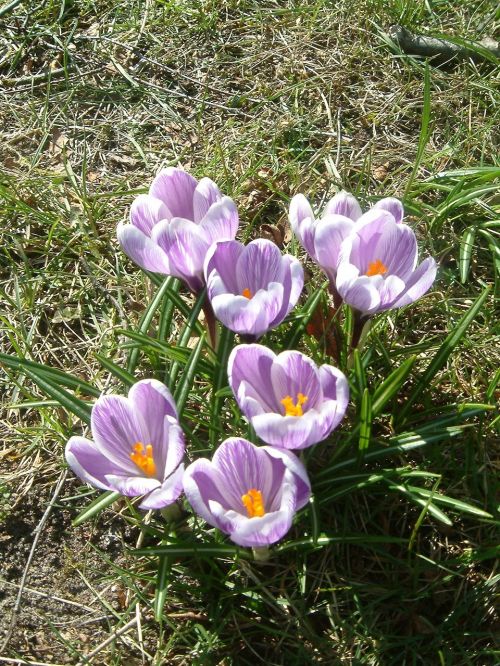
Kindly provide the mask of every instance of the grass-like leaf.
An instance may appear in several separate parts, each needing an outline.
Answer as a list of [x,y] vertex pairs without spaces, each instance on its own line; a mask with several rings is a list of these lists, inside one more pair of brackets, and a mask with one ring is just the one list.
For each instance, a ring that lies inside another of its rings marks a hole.
[[464,335],[468,327],[480,311],[490,292],[490,287],[487,287],[463,317],[455,328],[449,334],[429,364],[427,368],[413,389],[410,396],[402,408],[396,416],[397,422],[402,423],[413,405],[424,391],[430,387],[437,373],[444,365],[452,352]]
[[102,366],[118,379],[120,380],[125,387],[131,387],[137,380],[132,374],[103,355],[95,352],[95,358],[100,362]]
[[79,514],[72,522],[74,527],[78,526],[97,515],[114,502],[121,497],[120,493],[112,491],[106,491],[100,495],[94,500],[83,510]]
[[85,381],[71,375],[63,371],[23,358],[16,356],[0,353],[0,363],[12,369],[20,371],[30,371],[40,376],[46,377],[46,379],[58,385],[67,387],[93,397],[100,397],[100,391],[94,386]]
[[55,400],[66,409],[74,414],[84,422],[89,425],[92,405],[88,404],[72,395],[67,391],[53,382],[41,373],[37,373],[31,370],[23,370],[38,386],[46,395]]

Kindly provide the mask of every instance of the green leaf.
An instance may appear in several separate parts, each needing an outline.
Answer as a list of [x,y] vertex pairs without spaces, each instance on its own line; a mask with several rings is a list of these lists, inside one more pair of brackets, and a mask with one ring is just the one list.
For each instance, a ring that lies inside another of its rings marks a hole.
[[[165,298],[169,299],[169,294],[176,278],[169,276],[164,281],[157,291],[153,299],[148,306],[141,318],[138,328],[138,332],[142,334],[147,334],[154,316],[157,310],[160,306]],[[130,352],[127,365],[127,372],[131,375],[133,375],[138,361],[140,348],[135,346]]]
[[0,353],[0,363],[12,369],[19,371],[29,370],[40,376],[44,376],[50,381],[61,386],[67,387],[93,397],[99,397],[101,393],[96,387],[82,380],[60,370],[36,362],[2,353]]
[[76,527],[80,525],[95,516],[121,497],[120,493],[112,491],[106,491],[89,504],[84,510],[80,512],[76,518],[72,521],[72,525]]
[[415,354],[404,361],[400,366],[390,373],[388,377],[376,388],[373,394],[372,407],[372,412],[373,416],[380,414],[385,406],[396,394],[401,388],[411,371],[416,360]]
[[[134,331],[123,329],[118,329],[116,333],[126,336],[145,349],[148,348],[174,361],[179,362],[182,366],[188,363],[191,356],[192,349],[188,347],[181,347],[166,342],[162,342],[149,336],[138,333]],[[200,359],[199,371],[206,376],[211,376],[214,368],[214,364],[206,358]]]
[[416,504],[424,507],[437,520],[448,526],[452,526],[452,522],[444,512],[439,509],[431,502],[429,497],[425,500],[417,496],[409,490],[409,488],[402,484],[387,483],[389,489],[396,492],[399,492]]
[[358,450],[360,453],[360,460],[362,460],[364,453],[369,446],[371,433],[372,417],[372,404],[371,397],[368,388],[364,388],[362,397],[360,413],[360,428]]
[[130,553],[137,556],[173,556],[177,557],[184,556],[190,557],[193,556],[210,557],[217,556],[221,557],[236,556],[247,558],[251,558],[252,554],[250,550],[224,544],[191,543],[187,544],[177,543],[130,550]]
[[170,558],[164,554],[159,557],[159,564],[155,592],[154,607],[153,605],[155,620],[157,622],[161,622],[163,610],[165,604],[169,580],[170,568]]
[[[491,519],[493,516],[487,512],[474,506],[460,500],[443,495],[435,492],[432,497],[434,502],[443,504],[452,508],[459,512],[468,513],[477,516]],[[428,489],[412,486],[408,486],[408,490],[409,490],[424,497],[428,497],[432,494]]]
[[445,364],[449,356],[460,341],[464,335],[468,327],[481,310],[483,305],[489,294],[491,288],[487,287],[463,317],[455,328],[449,334],[438,350],[414,388],[410,396],[403,407],[396,416],[398,422],[401,423],[413,405],[420,396],[422,392],[431,386],[434,379],[437,373]]
[[88,404],[72,395],[64,389],[58,386],[42,374],[39,374],[31,370],[23,370],[27,376],[31,378],[46,395],[55,400],[66,409],[74,414],[84,422],[90,425],[90,417],[92,405]]
[[281,554],[291,550],[310,551],[321,549],[329,546],[333,544],[358,544],[370,547],[370,545],[391,543],[398,544],[402,544],[406,543],[406,539],[396,537],[384,536],[371,536],[365,534],[361,535],[346,535],[330,537],[325,535],[319,536],[316,540],[312,538],[307,538],[286,543],[274,549],[274,552]]
[[126,370],[117,365],[112,361],[103,355],[96,353],[94,355],[95,357],[105,369],[109,371],[115,377],[120,380],[125,387],[130,387],[137,381],[135,377]]
[[459,259],[460,279],[463,285],[467,281],[470,265],[472,252],[476,233],[476,229],[474,226],[470,226],[463,231],[459,252]]
[[[177,346],[180,347],[187,347],[189,340],[199,324],[198,320],[200,312],[204,305],[207,297],[206,294],[206,289],[204,289],[197,297],[186,323],[178,339]],[[170,387],[174,386],[180,367],[179,362],[174,362],[170,371],[168,383]]]
[[323,296],[326,284],[320,289],[316,290],[311,293],[302,309],[295,316],[297,320],[296,323],[284,340],[283,349],[295,349],[303,335],[310,320],[315,310]]
[[[216,369],[213,380],[213,386],[210,409],[210,430],[209,434],[211,447],[216,446],[218,435],[221,429],[220,424],[220,413],[222,405],[224,401],[224,388],[226,388],[228,379],[227,372],[228,358],[234,346],[234,333],[228,329],[224,327],[221,334],[219,344],[217,351],[217,362]],[[229,389],[231,396],[233,392]]]
[[187,399],[191,390],[198,367],[202,350],[205,344],[205,333],[203,333],[196,346],[192,351],[191,355],[180,382],[176,387],[174,394],[174,398],[180,415],[182,415]]
[[424,83],[423,104],[421,126],[416,154],[412,171],[407,183],[403,197],[405,200],[411,189],[421,163],[430,134],[429,128],[431,112],[431,95],[430,91],[431,87],[430,70],[428,61],[426,61],[424,75]]

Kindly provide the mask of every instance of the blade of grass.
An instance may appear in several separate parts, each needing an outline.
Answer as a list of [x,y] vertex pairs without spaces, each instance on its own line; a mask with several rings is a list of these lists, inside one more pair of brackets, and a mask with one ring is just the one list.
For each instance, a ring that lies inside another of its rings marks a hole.
[[122,496],[120,493],[112,491],[106,491],[90,503],[85,509],[80,512],[76,518],[72,521],[72,525],[76,527],[82,524],[98,514]]
[[468,327],[480,311],[490,292],[489,285],[478,298],[468,311],[462,318],[458,324],[449,334],[434,356],[432,360],[412,391],[408,399],[396,416],[397,422],[402,423],[410,409],[423,392],[431,385],[437,373],[444,365],[452,352],[464,335]]

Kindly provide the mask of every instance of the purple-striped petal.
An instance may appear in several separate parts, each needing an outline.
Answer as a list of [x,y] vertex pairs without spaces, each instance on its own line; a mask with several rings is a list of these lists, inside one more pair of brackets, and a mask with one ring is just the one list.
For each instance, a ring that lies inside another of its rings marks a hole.
[[325,208],[324,215],[340,215],[348,218],[354,221],[358,220],[362,215],[362,211],[358,201],[353,195],[345,191],[341,191],[330,200]]
[[82,437],[76,436],[70,438],[66,446],[65,455],[68,464],[75,474],[85,482],[95,487],[105,490],[111,490],[112,488],[106,478],[107,474],[116,475],[124,472],[121,466],[112,461],[97,448],[96,444],[92,441]]
[[194,212],[193,201],[194,193],[198,184],[196,180],[188,173],[180,169],[172,167],[168,167],[160,172],[153,181],[150,188],[149,194],[163,201],[168,208],[172,217],[184,218],[190,220],[194,220]]
[[224,197],[219,201],[213,204],[204,216],[200,223],[200,229],[203,233],[208,246],[215,242],[225,240],[234,240],[238,229],[239,219],[237,209],[233,200],[228,197]]
[[388,197],[378,201],[372,208],[385,210],[392,214],[397,224],[399,224],[402,222],[404,215],[404,209],[401,201],[396,198],[392,197]]
[[125,224],[119,223],[117,230],[117,235],[121,246],[126,255],[142,268],[146,270],[163,274],[170,274],[170,265],[168,257],[162,249],[139,229],[130,224]]
[[111,488],[125,496],[138,496],[146,494],[160,487],[160,482],[155,478],[151,478],[143,476],[129,476],[107,475],[106,478]]
[[402,307],[411,303],[422,297],[431,287],[435,279],[437,271],[437,265],[434,259],[429,257],[421,263],[406,283],[406,287],[403,293],[390,307]]
[[169,222],[160,222],[154,227],[152,238],[169,257],[171,268],[171,274],[187,281],[191,278],[195,278],[202,283],[203,264],[207,250],[209,246],[200,227],[187,219],[174,218]]
[[326,272],[330,280],[334,281],[336,276],[340,250],[343,242],[347,238],[354,228],[354,222],[347,217],[339,215],[330,215],[321,221],[317,229],[314,243],[317,260],[322,269]]
[[289,214],[289,219],[292,230],[299,240],[301,244],[311,257],[315,259],[314,241],[315,217],[310,205],[305,196],[301,194],[297,194],[292,199],[290,203]]
[[221,200],[223,196],[218,187],[210,178],[205,177],[200,180],[195,189],[193,195],[193,202],[194,216],[193,220],[198,223],[203,219],[213,204]]
[[156,223],[162,220],[167,220],[171,219],[172,215],[170,211],[163,201],[150,195],[141,194],[132,203],[130,211],[130,220],[132,224],[150,238],[153,227]]
[[183,487],[184,465],[179,465],[175,472],[168,477],[159,487],[151,491],[144,499],[138,507],[143,510],[160,509],[165,507],[176,501],[182,493]]
[[133,451],[133,446],[138,442],[148,444],[148,432],[145,424],[141,416],[133,407],[130,401],[126,397],[115,395],[109,395],[100,397],[93,408],[91,415],[91,427],[94,440],[97,446],[109,459],[122,468],[124,472],[134,476],[138,473],[138,469],[129,456]]

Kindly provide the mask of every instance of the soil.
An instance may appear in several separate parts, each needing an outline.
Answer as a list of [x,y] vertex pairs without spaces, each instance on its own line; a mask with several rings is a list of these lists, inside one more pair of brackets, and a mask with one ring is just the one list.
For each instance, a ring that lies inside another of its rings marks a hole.
[[[111,563],[106,571],[106,558],[118,565],[125,566],[123,544],[134,545],[138,534],[110,509],[101,514],[98,523],[98,530],[90,523],[74,528],[71,524],[74,515],[65,499],[75,495],[78,482],[69,476],[42,530],[28,574],[20,607],[9,642],[0,657],[20,658],[51,664],[77,664],[109,636],[118,623],[111,609],[122,615],[127,606],[126,594],[117,581]],[[55,487],[34,485],[12,512],[6,516],[0,528],[1,575],[0,582],[0,645],[4,642],[9,629],[19,587],[34,538],[34,531],[44,514]],[[119,638],[92,660],[93,665],[115,663],[131,665],[142,663],[139,650],[130,645],[127,638]]]

